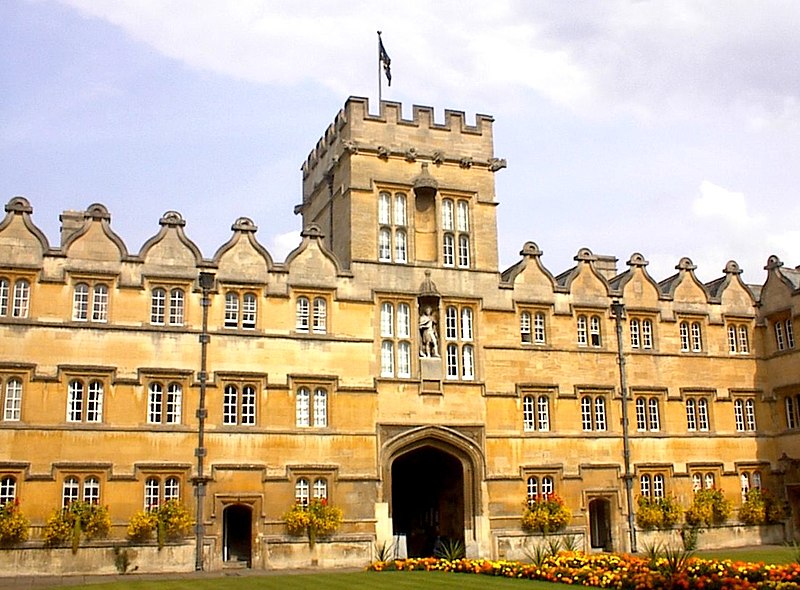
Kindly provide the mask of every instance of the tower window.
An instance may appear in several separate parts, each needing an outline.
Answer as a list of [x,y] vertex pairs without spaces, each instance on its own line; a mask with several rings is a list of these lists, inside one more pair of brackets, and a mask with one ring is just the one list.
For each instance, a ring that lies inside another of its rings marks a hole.
[[470,343],[473,339],[473,309],[469,306],[447,305],[445,312],[445,341],[446,379],[451,380],[473,380],[475,376],[475,359],[474,346]]
[[407,378],[411,376],[410,305],[405,302],[392,302],[386,301],[381,303],[380,314],[381,360],[381,376]]
[[380,191],[378,198],[378,260],[384,262],[392,262],[400,264],[408,263],[408,239],[407,198],[405,193],[399,192],[392,194],[387,191]]
[[442,202],[441,208],[442,214],[441,225],[443,233],[442,242],[442,255],[443,265],[447,267],[470,268],[471,264],[471,245],[469,211],[469,202],[465,200],[455,200],[446,197]]

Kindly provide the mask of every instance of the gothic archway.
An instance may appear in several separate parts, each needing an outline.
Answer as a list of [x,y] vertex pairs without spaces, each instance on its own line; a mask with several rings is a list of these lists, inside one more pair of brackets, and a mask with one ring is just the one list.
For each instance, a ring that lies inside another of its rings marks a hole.
[[383,468],[383,496],[389,507],[394,535],[404,535],[409,556],[427,556],[432,554],[437,540],[461,540],[469,551],[476,541],[476,518],[481,512],[480,492],[484,465],[482,448],[474,440],[480,436],[469,437],[453,429],[439,426],[410,428],[382,444]]

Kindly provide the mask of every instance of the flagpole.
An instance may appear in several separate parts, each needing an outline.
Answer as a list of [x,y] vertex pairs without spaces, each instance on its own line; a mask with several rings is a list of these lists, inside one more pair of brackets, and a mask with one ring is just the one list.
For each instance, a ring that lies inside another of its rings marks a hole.
[[382,90],[381,69],[382,65],[381,60],[381,54],[380,50],[381,42],[381,31],[377,31],[378,37],[378,57],[377,64],[378,86],[378,108],[380,114],[380,110],[382,99]]

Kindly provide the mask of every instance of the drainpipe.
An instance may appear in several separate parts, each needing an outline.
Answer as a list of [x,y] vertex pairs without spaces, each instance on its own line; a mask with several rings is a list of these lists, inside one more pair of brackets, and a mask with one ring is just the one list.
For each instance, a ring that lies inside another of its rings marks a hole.
[[626,499],[628,516],[628,523],[630,539],[630,553],[637,553],[637,547],[635,523],[633,505],[633,475],[631,471],[630,456],[630,448],[628,410],[628,392],[625,360],[623,348],[622,322],[625,317],[625,308],[623,303],[616,298],[611,304],[612,312],[615,318],[620,386],[622,399],[622,419],[623,441],[624,473],[623,477],[625,484]]
[[204,445],[205,420],[207,416],[205,404],[207,381],[207,355],[210,338],[208,331],[208,316],[210,304],[210,292],[214,286],[214,274],[207,272],[199,272],[199,283],[202,293],[202,326],[199,341],[201,345],[201,363],[198,378],[200,383],[199,402],[196,415],[198,419],[198,443],[195,453],[197,460],[197,472],[193,480],[195,488],[196,510],[195,538],[196,542],[195,553],[195,571],[203,571],[204,514],[203,510],[206,491],[207,478],[204,473],[204,459],[207,451]]

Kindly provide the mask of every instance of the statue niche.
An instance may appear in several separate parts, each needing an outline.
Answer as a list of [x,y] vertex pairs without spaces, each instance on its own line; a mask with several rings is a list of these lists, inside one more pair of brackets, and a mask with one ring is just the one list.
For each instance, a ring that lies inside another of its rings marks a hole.
[[419,317],[420,345],[420,357],[440,357],[438,342],[439,342],[438,329],[438,311],[434,311],[433,307],[429,304],[423,304],[421,303]]
[[435,285],[431,279],[431,270],[425,270],[425,278],[419,288],[418,304],[420,373],[421,383],[420,394],[442,395],[442,364],[439,347],[439,321],[440,295]]
[[438,189],[438,182],[429,174],[427,161],[421,164],[421,173],[412,180],[415,206],[416,211],[414,229],[415,256],[416,260],[424,262],[435,262],[438,257],[438,238],[436,211],[436,196]]

